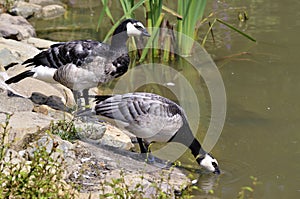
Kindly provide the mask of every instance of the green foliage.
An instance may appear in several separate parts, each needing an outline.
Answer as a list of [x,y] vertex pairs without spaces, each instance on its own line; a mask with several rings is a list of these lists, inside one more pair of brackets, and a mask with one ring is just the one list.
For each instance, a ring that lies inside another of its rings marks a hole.
[[251,181],[252,179],[252,185],[250,186],[243,186],[238,194],[237,198],[239,199],[254,198],[253,195],[255,186],[256,186],[261,183],[259,182],[257,177],[251,176],[250,177]]
[[12,115],[13,114],[6,114],[6,119],[4,123],[2,124],[0,124],[0,134],[1,132],[0,137],[0,159],[1,161],[4,157],[6,153],[8,146],[9,148],[9,143],[5,143],[5,139],[8,137],[9,129],[10,131],[9,125],[9,121]]
[[61,138],[65,140],[72,141],[79,138],[77,131],[73,122],[74,121],[60,120],[55,123],[52,121],[50,124],[49,130],[47,132],[52,134],[60,136]]
[[[194,41],[196,40],[200,23],[201,24],[213,16],[211,15],[203,19],[204,14],[207,1],[203,0],[196,1],[194,0],[177,0],[177,12],[163,5],[163,0],[141,0],[134,4],[134,0],[120,0],[124,14],[119,20],[115,22],[108,8],[108,0],[101,0],[104,6],[100,16],[98,26],[102,20],[105,12],[114,25],[113,26],[106,36],[104,40],[105,41],[111,36],[114,30],[124,18],[134,17],[134,11],[140,7],[144,6],[144,10],[147,23],[148,31],[151,35],[145,47],[141,53],[139,61],[140,63],[147,59],[148,62],[153,62],[155,58],[159,57],[164,61],[169,61],[174,59],[173,52],[179,52],[184,56],[188,56],[192,53]],[[215,22],[218,22],[223,24],[232,30],[242,35],[248,39],[255,42],[256,40],[250,36],[222,20],[215,18],[209,28],[202,41],[202,46],[204,46],[209,33],[212,33],[212,28]],[[172,25],[165,25],[169,23],[166,19],[166,13],[177,18],[177,24],[174,25],[177,27],[177,34],[175,39]],[[171,29],[166,33],[162,33],[159,28]],[[244,19],[249,19],[245,11],[243,15]],[[164,50],[157,50],[162,49]]]
[[[196,27],[197,22],[202,19],[206,5],[206,0],[192,1],[194,0],[178,0],[178,5],[177,10],[180,15],[183,16],[182,20],[178,20],[177,29],[177,30],[180,34],[178,37],[178,44],[180,52],[184,55],[190,55],[192,50],[193,45],[193,41],[196,37],[197,32]],[[187,36],[194,39],[192,40],[190,39],[185,36]]]
[[[100,198],[104,197],[105,198],[109,197],[112,198],[116,199],[123,198],[129,199],[132,198],[143,198],[144,187],[143,186],[141,183],[137,183],[134,189],[130,189],[130,187],[126,183],[124,178],[125,178],[124,172],[121,169],[120,171],[120,177],[118,178],[114,178],[109,181],[108,181],[105,179],[100,185],[100,189],[101,187],[102,194],[100,194]],[[141,176],[141,179],[143,179],[143,176]],[[112,191],[107,191],[110,190]]]
[[10,115],[8,115],[5,123],[1,125],[2,129],[0,132],[1,136],[0,143],[1,154],[0,159],[0,198],[74,198],[75,194],[71,186],[68,185],[62,180],[64,171],[64,166],[62,156],[53,153],[57,152],[54,147],[50,152],[47,152],[45,147],[39,147],[34,151],[33,155],[29,161],[17,157],[5,142],[9,133],[9,127],[8,129]]
[[206,41],[209,34],[212,30],[213,27],[216,22],[217,22],[221,23],[229,28],[245,37],[250,40],[254,42],[256,42],[256,39],[255,39],[249,35],[243,32],[231,25],[220,19],[214,19],[212,23],[211,23],[209,28],[207,32],[202,41],[202,46],[204,46]]
[[10,10],[14,4],[14,0],[3,0],[5,1],[1,1],[0,4],[0,9],[3,9],[4,12],[6,12]]

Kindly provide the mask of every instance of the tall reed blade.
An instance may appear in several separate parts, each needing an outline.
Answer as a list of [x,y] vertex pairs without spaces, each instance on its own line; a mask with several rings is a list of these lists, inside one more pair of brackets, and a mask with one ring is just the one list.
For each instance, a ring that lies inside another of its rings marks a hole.
[[[178,0],[178,14],[182,16],[182,20],[178,19],[178,27],[177,31],[185,35],[194,39],[196,38],[196,32],[197,34],[196,26],[198,21],[202,19],[206,5],[206,0],[197,0],[199,1],[191,0]],[[187,56],[191,55],[193,44],[193,40],[188,39],[184,39],[187,37],[178,37],[178,47],[182,54]]]

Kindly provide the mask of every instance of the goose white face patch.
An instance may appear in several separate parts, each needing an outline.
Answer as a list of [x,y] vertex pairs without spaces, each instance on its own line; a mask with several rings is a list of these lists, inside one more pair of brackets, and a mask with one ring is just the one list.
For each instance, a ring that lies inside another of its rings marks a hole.
[[142,31],[137,28],[136,29],[136,25],[138,27],[140,27],[144,29],[144,27],[142,23],[138,22],[133,24],[131,23],[127,23],[126,27],[127,29],[127,35],[130,36],[140,36],[142,33]]
[[208,171],[215,172],[216,168],[216,164],[217,166],[218,164],[217,160],[210,155],[209,154],[205,154],[205,157],[201,160],[200,165],[207,169]]

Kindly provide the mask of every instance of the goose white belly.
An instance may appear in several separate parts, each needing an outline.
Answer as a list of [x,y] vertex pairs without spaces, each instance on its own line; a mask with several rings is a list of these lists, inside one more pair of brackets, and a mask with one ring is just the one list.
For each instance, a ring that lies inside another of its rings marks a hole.
[[58,70],[54,68],[50,68],[45,66],[37,66],[30,70],[33,72],[35,72],[33,76],[34,78],[50,83],[59,83],[53,79],[53,77],[55,73]]

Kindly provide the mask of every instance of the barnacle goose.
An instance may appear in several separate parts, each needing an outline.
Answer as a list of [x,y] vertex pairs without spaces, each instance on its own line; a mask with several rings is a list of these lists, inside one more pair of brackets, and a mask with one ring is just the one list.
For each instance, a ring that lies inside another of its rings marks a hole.
[[96,96],[96,104],[93,111],[95,111],[97,115],[99,115],[121,122],[124,128],[133,134],[138,138],[139,145],[142,153],[148,152],[148,145],[143,145],[142,139],[145,143],[158,142],[177,142],[186,146],[190,149],[198,164],[210,171],[217,174],[220,174],[220,172],[217,160],[203,149],[193,134],[188,123],[185,112],[179,105],[168,99],[158,95],[150,93],[143,93],[138,92],[134,93],[129,93],[121,95],[107,96]]
[[53,45],[48,49],[27,60],[22,64],[27,66],[25,67],[33,66],[33,68],[8,79],[5,83],[9,84],[18,82],[27,77],[32,77],[44,81],[52,83],[59,83],[67,87],[73,91],[75,100],[77,100],[81,92],[83,92],[86,106],[88,103],[88,89],[109,81],[122,75],[127,71],[130,60],[126,43],[129,36],[150,36],[141,22],[133,19],[127,19],[122,22],[115,30],[112,37],[111,45],[91,40],[78,40],[58,43]]

